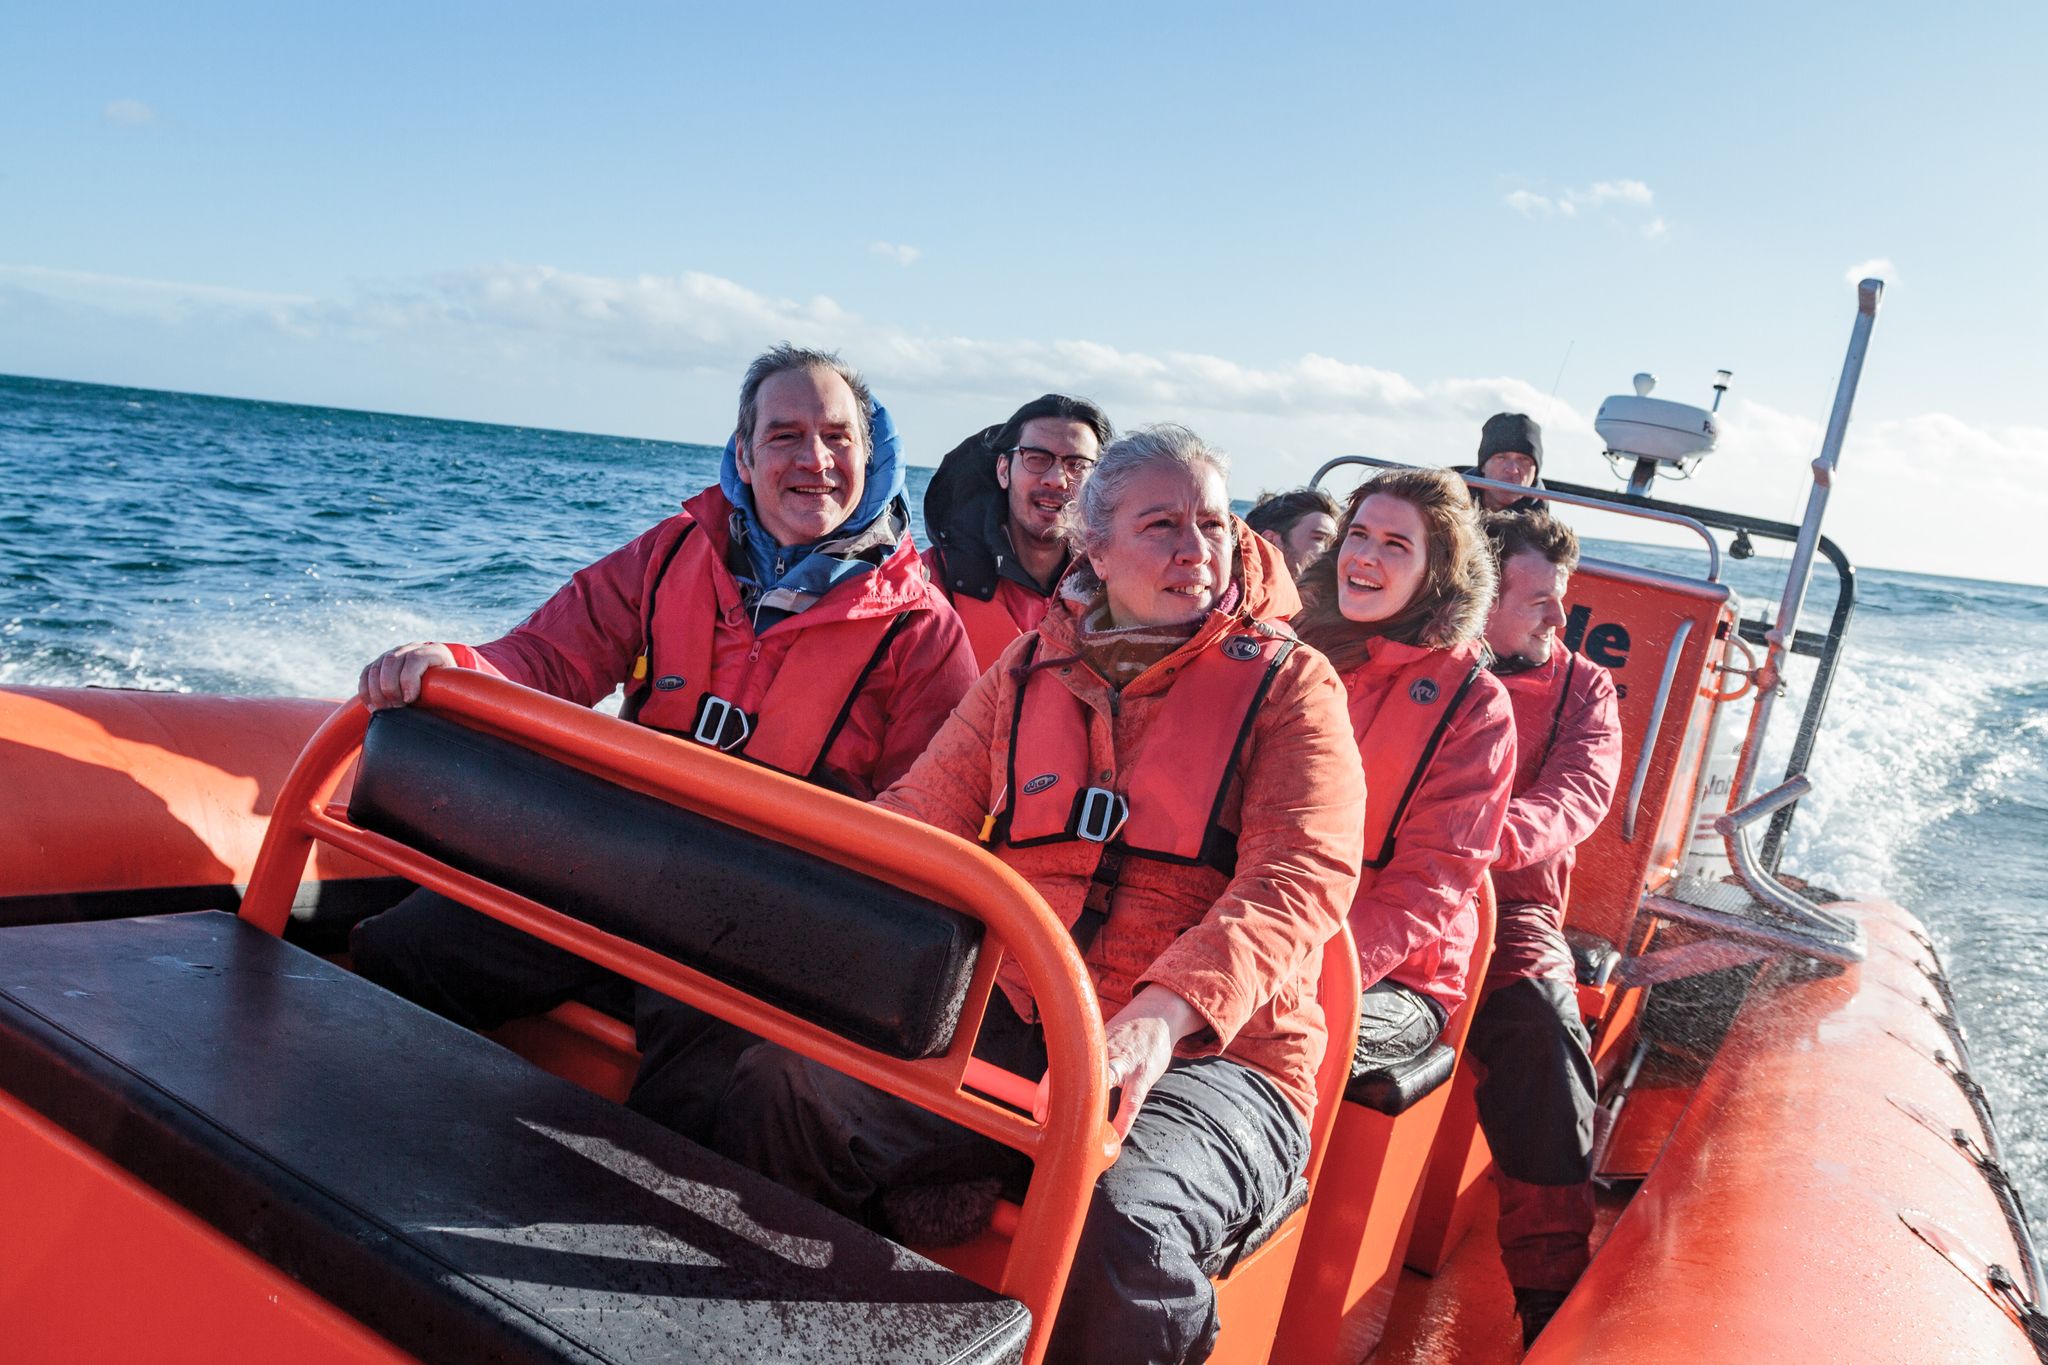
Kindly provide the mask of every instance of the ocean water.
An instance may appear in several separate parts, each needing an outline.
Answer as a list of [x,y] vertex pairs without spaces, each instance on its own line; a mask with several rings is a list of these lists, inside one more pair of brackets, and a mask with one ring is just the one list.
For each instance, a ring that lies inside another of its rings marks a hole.
[[[231,693],[344,696],[365,661],[392,644],[419,638],[488,640],[515,624],[575,569],[638,534],[716,476],[714,448],[0,376],[0,685],[99,685]],[[1993,1099],[2009,1161],[2032,1209],[2048,1208],[2048,1101],[2038,1090],[2048,1059],[2048,589],[1864,570],[1848,651],[1811,769],[1818,787],[1790,829],[1784,869],[1845,892],[1885,893],[1924,918],[1950,966],[1979,1075]],[[1775,608],[1782,565],[1761,558],[1728,566],[1750,616]],[[1810,670],[1797,669],[1766,785],[1777,780]],[[1677,568],[1697,561],[1681,553],[1600,544],[1595,552]],[[1809,627],[1824,626],[1833,586],[1824,568],[1809,599]],[[930,471],[912,470],[913,503]]]

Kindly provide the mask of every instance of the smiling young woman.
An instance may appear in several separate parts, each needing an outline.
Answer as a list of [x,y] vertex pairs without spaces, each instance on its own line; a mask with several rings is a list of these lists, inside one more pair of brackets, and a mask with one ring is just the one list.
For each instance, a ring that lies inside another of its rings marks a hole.
[[1295,621],[1303,639],[1329,656],[1343,680],[1367,783],[1363,875],[1349,914],[1366,987],[1353,1067],[1358,1072],[1406,1060],[1428,1047],[1466,995],[1477,930],[1476,893],[1497,845],[1515,766],[1513,712],[1503,686],[1486,669],[1482,632],[1495,590],[1495,570],[1471,497],[1458,476],[1442,470],[1395,470],[1357,488],[1344,508],[1339,539],[1303,576],[1309,605]]

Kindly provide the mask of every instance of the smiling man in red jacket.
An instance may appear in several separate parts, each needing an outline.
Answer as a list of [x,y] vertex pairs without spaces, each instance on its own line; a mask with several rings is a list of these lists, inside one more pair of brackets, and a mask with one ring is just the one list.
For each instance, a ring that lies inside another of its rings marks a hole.
[[[754,360],[741,387],[737,430],[725,453],[719,482],[684,502],[681,511],[578,573],[519,627],[487,645],[417,642],[388,651],[363,669],[359,695],[373,708],[411,704],[428,668],[453,665],[480,670],[589,706],[625,686],[623,716],[866,801],[903,776],[978,675],[962,623],[927,576],[909,534],[903,470],[892,423],[857,372],[831,354],[783,345]],[[456,1022],[485,1031],[619,979],[589,962],[423,889],[355,927],[350,946],[360,974]],[[753,1038],[681,1003],[637,989],[634,1009],[643,1059],[629,1104],[692,1136],[705,1133],[731,1061]]]
[[1476,1095],[1480,1121],[1496,1161],[1502,1255],[1528,1342],[1543,1328],[1587,1264],[1593,1216],[1590,1158],[1595,1079],[1576,999],[1574,968],[1562,928],[1576,846],[1592,834],[1608,813],[1619,774],[1621,746],[1615,687],[1606,670],[1561,644],[1565,591],[1578,561],[1578,540],[1570,528],[1539,510],[1491,514],[1486,524],[1500,567],[1500,590],[1485,633],[1515,713],[1518,758],[1508,811],[1492,872],[1499,908],[1496,948],[1467,1046],[1482,1075]]

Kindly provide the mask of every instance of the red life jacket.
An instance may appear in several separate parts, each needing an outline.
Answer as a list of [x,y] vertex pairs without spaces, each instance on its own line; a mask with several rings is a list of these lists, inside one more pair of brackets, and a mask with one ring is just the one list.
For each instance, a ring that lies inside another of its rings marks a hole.
[[1385,867],[1392,859],[1400,826],[1462,702],[1484,667],[1471,647],[1433,650],[1399,671],[1365,734],[1357,736],[1364,765],[1367,794],[1364,833],[1364,868],[1370,873]]
[[1002,652],[1024,632],[1001,602],[995,598],[983,600],[966,593],[951,596],[951,601],[965,628],[976,661],[984,670],[993,665]]
[[1021,662],[1027,673],[1017,688],[1006,767],[1007,804],[989,832],[988,842],[1019,848],[1084,838],[1118,852],[1183,865],[1207,865],[1229,875],[1235,871],[1237,831],[1224,827],[1223,812],[1230,782],[1259,708],[1280,667],[1297,642],[1290,634],[1244,632],[1228,634],[1185,665],[1151,723],[1139,761],[1123,772],[1123,792],[1090,784],[1089,707],[1057,678],[1031,668],[1040,641],[1033,639]]
[[[670,549],[644,596],[641,653],[622,710],[623,718],[704,744],[805,780],[815,780],[819,765],[848,719],[853,703],[895,634],[911,619],[907,612],[799,626],[777,668],[749,667],[743,677],[722,676],[713,666],[713,639],[721,618],[711,578],[718,569],[708,536],[692,536],[692,523]],[[679,559],[681,592],[670,594],[658,636],[655,627],[657,597]]]

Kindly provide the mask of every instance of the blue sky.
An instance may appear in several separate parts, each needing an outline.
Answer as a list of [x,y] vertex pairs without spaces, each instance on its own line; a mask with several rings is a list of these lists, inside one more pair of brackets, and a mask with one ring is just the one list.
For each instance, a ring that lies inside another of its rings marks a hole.
[[1876,260],[1891,280],[1833,510],[1835,534],[1865,563],[2046,582],[2027,545],[2048,510],[2048,420],[2037,410],[2048,340],[2034,283],[2047,207],[2048,100],[2039,91],[2048,15],[2040,6],[1345,6],[1278,9],[1184,3],[1110,7],[356,6],[76,6],[13,15],[0,62],[0,371],[706,441],[722,439],[745,357],[783,337],[841,345],[891,403],[922,460],[1048,386],[1093,393],[1123,422],[1184,419],[1233,451],[1240,495],[1302,479],[1326,455],[1356,450],[1431,461],[1466,456],[1488,411],[1523,406],[1545,420],[1553,473],[1606,483],[1590,414],[1640,368],[1662,375],[1660,395],[1704,401],[1716,367],[1736,371],[1722,449],[1683,494],[1793,517],[1848,333],[1854,268]]

